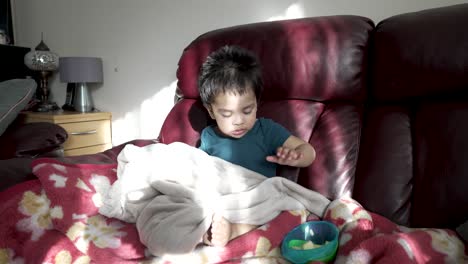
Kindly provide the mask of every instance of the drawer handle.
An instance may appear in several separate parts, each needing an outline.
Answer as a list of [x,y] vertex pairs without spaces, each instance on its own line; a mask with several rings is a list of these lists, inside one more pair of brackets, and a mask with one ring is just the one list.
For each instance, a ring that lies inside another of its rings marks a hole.
[[89,130],[91,131],[77,132],[72,132],[69,134],[74,135],[88,135],[97,133],[97,130]]

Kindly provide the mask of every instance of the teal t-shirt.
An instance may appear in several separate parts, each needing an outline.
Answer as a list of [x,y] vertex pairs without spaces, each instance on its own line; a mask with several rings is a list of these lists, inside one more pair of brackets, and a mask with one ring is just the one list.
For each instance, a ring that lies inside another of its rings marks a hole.
[[199,148],[210,155],[218,157],[257,172],[268,177],[276,176],[276,163],[267,162],[266,157],[275,154],[278,147],[282,146],[291,134],[287,129],[270,119],[263,118],[259,118],[252,129],[245,134],[242,138],[232,138],[221,135],[215,131],[216,126],[208,126],[202,131],[201,138],[201,144]]

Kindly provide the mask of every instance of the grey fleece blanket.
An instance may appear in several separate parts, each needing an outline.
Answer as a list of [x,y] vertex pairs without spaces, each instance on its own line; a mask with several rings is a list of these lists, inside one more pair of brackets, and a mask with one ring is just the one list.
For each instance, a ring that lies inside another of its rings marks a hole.
[[275,218],[281,211],[306,209],[321,218],[330,201],[319,193],[312,191],[284,178],[278,177],[267,178],[257,173],[218,158],[210,156],[201,150],[183,143],[178,142],[170,144],[154,144],[142,147],[127,144],[118,157],[117,179],[104,199],[104,204],[98,211],[103,215],[135,223],[141,240],[153,255],[160,256],[166,253],[186,253],[192,251],[200,242],[203,235],[210,226],[214,213],[219,213],[231,222],[259,225],[264,224]]

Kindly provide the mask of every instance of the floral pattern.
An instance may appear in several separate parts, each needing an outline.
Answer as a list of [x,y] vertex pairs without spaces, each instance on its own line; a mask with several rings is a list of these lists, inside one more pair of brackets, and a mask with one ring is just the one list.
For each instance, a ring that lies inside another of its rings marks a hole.
[[445,263],[468,263],[468,256],[464,255],[463,248],[463,243],[459,239],[452,235],[449,235],[445,230],[437,229],[434,229],[425,231],[431,236],[431,242],[432,248],[436,251],[446,255],[445,259]]
[[73,259],[73,258],[70,252],[66,250],[62,250],[55,256],[54,263],[59,264],[87,264],[91,263],[89,256],[82,256],[78,257],[74,262]]
[[3,248],[1,249],[0,250],[0,263],[16,264],[21,264],[25,263],[23,258],[15,256],[15,252],[12,249],[8,248]]
[[93,174],[92,173],[90,182],[93,186],[96,191],[96,193],[92,196],[92,200],[94,204],[97,208],[101,207],[103,204],[103,198],[108,192],[111,187],[111,184],[108,178],[109,177],[98,175],[100,174]]
[[80,251],[84,253],[87,253],[90,243],[92,243],[97,247],[102,249],[105,248],[117,248],[121,246],[121,241],[119,238],[124,236],[127,234],[125,232],[119,231],[124,225],[116,221],[112,221],[107,225],[106,220],[102,215],[96,215],[89,218],[84,222],[77,222],[70,228],[66,234],[69,239],[75,242],[75,244]]
[[[211,263],[225,262],[242,263],[288,263],[281,255],[281,243],[285,234],[297,225],[306,221],[319,220],[304,210],[284,212],[271,221],[232,241],[224,248],[200,246],[189,254],[166,256],[160,258],[150,257],[145,258],[145,251],[138,239],[134,226],[114,219],[110,219],[98,214],[98,209],[102,204],[102,197],[108,192],[111,185],[116,178],[115,167],[109,166],[68,166],[61,164],[41,163],[37,162],[33,168],[39,180],[7,194],[13,197],[8,202],[0,205],[0,210],[10,217],[3,219],[0,228],[0,263],[22,264],[27,263],[64,263],[69,264],[106,263],[124,262],[129,263]],[[324,220],[334,223],[341,228],[339,249],[334,263],[345,263],[354,262],[367,263],[391,258],[400,263],[417,263],[429,258],[438,263],[468,263],[465,246],[451,230],[437,229],[410,228],[399,226],[383,217],[365,210],[360,204],[350,198],[334,200],[325,211]]]
[[35,193],[30,191],[25,192],[21,201],[19,205],[19,211],[28,217],[20,220],[17,224],[17,228],[21,231],[28,232],[32,232],[31,240],[36,241],[43,235],[45,230],[50,230],[53,228],[52,221],[53,218],[62,218],[63,216],[62,208],[58,206],[50,208],[50,202],[45,193],[43,189],[39,195]]
[[258,239],[257,244],[255,251],[255,256],[270,257],[281,257],[280,249],[278,247],[272,248],[272,244],[268,238],[262,236]]

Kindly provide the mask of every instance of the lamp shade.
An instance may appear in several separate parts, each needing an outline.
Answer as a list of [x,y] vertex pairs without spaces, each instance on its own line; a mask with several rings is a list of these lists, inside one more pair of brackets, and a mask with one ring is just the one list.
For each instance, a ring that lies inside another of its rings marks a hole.
[[34,50],[27,53],[24,58],[24,62],[27,67],[32,70],[39,71],[55,71],[59,66],[59,56],[55,53],[50,51],[46,44],[41,40],[40,44]]
[[61,82],[72,83],[99,83],[103,81],[103,72],[102,59],[94,57],[59,57],[60,73],[60,78]]

